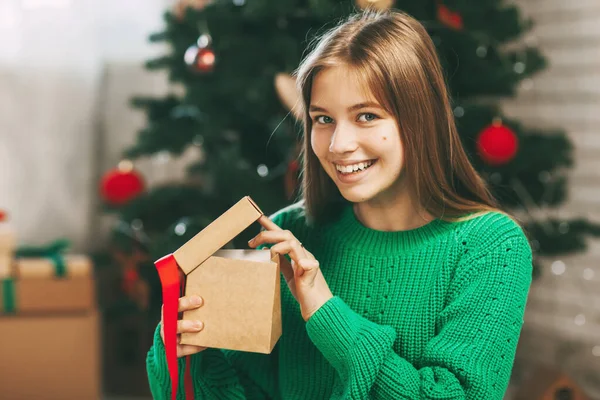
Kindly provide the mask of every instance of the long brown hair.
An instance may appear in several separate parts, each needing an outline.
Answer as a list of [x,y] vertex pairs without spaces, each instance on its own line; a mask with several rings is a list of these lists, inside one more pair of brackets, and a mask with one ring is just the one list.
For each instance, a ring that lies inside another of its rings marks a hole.
[[417,20],[400,11],[366,11],[352,15],[345,21],[321,36],[313,49],[303,61],[296,72],[298,88],[302,96],[304,123],[302,194],[307,216],[319,221],[330,211],[332,203],[341,196],[335,185],[323,169],[311,148],[312,123],[308,111],[311,99],[312,84],[316,74],[326,68],[344,66],[351,68],[389,114],[394,116],[398,124],[404,151],[407,182],[422,207],[436,218],[452,221],[468,218],[483,212],[499,210],[496,202],[481,178],[471,164],[464,150],[456,127],[444,76],[433,42],[425,29]]

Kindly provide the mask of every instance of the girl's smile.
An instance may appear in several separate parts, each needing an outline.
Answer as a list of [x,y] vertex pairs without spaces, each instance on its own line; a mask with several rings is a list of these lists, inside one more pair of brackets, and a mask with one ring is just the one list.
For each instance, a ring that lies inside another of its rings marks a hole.
[[372,169],[376,163],[377,159],[371,159],[373,160],[353,161],[335,161],[333,164],[337,172],[337,178],[341,184],[352,184],[366,177]]

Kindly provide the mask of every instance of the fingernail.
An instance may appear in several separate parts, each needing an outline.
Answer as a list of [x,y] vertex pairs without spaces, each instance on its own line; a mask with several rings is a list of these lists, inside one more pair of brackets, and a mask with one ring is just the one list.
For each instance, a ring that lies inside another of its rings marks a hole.
[[194,321],[194,328],[198,330],[202,330],[203,326],[203,323],[200,321]]
[[194,296],[193,295],[192,300],[193,305],[201,305],[203,303],[203,299],[199,296]]

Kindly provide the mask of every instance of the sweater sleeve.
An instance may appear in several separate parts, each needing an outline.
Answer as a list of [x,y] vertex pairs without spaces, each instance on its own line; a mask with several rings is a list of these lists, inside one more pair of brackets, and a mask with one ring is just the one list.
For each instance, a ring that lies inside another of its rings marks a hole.
[[340,378],[334,392],[341,398],[364,399],[474,399],[501,400],[507,388],[523,321],[524,310],[531,281],[532,264],[530,247],[524,235],[506,239],[484,254],[461,262],[451,283],[446,304],[436,321],[436,334],[426,346],[421,358],[414,364],[394,353],[393,346],[397,338],[394,328],[376,324],[356,313],[338,297],[333,298],[319,309],[307,322],[307,332],[312,341],[338,373]]
[[[191,374],[193,381],[195,399],[270,399],[274,397],[272,378],[274,374],[270,369],[270,359],[265,355],[261,354],[241,353],[235,357],[239,366],[247,365],[252,363],[254,368],[252,377],[241,368],[237,368],[228,360],[235,352],[227,352],[217,349],[210,348],[191,356]],[[167,366],[165,348],[160,335],[160,324],[155,331],[153,344],[147,355],[146,363],[149,385],[153,399],[162,400],[170,400],[171,392],[171,384]],[[185,358],[178,358],[179,382],[177,399],[185,399],[184,377],[185,369]],[[272,394],[267,394],[268,390]]]

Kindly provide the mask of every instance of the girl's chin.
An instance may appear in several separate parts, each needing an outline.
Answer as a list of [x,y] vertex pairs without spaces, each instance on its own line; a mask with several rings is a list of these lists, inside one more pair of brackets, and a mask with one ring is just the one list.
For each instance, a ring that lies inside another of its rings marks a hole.
[[337,186],[342,196],[348,201],[354,203],[359,203],[364,202],[370,200],[373,196],[372,190],[370,190],[367,188],[354,187],[350,188]]

